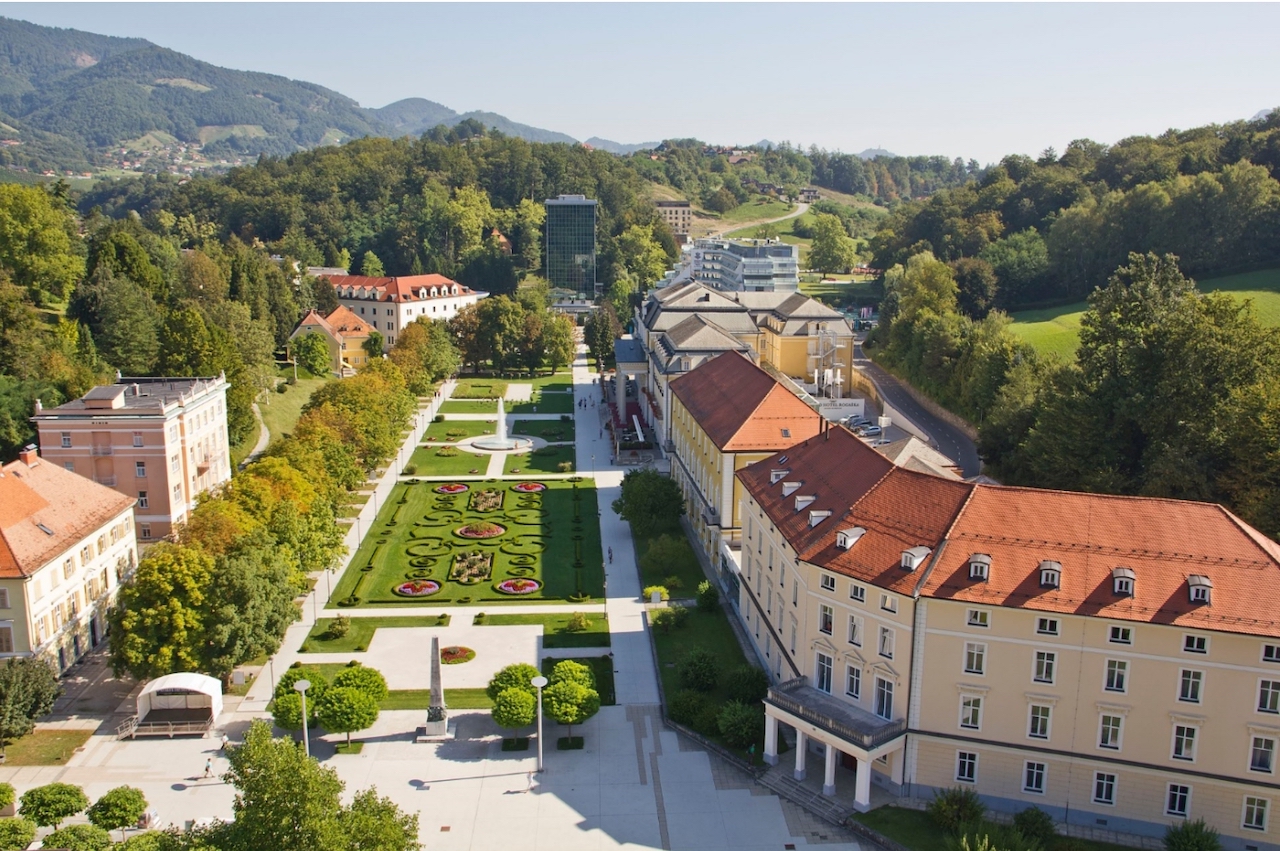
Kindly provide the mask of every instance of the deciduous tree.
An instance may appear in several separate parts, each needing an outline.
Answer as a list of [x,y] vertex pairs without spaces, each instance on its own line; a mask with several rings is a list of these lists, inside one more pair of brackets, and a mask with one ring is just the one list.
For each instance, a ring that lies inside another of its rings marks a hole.
[[590,688],[575,680],[566,679],[550,685],[542,691],[544,710],[552,719],[569,727],[568,734],[572,738],[572,725],[583,723],[597,713],[600,707],[600,698],[595,689]]
[[53,669],[44,659],[35,657],[9,658],[0,668],[0,754],[4,754],[4,748],[13,740],[28,734],[34,729],[35,719],[50,712],[56,699],[63,693]]
[[141,790],[126,785],[113,788],[104,794],[86,812],[91,823],[106,831],[121,829],[121,841],[124,842],[124,829],[137,823],[145,812],[148,805],[145,795]]
[[21,796],[19,810],[21,816],[30,820],[41,827],[56,827],[65,819],[86,809],[89,805],[89,801],[81,787],[67,783],[55,782],[30,789]]
[[347,744],[351,745],[351,732],[367,729],[376,722],[379,714],[378,702],[375,697],[357,688],[333,686],[326,690],[323,696],[318,701],[318,720],[328,732],[335,733],[345,733],[347,737]]
[[205,631],[205,596],[213,580],[214,559],[198,548],[162,542],[155,545],[140,562],[132,579],[120,588],[117,605],[111,610],[110,657],[116,675],[127,672],[138,679],[149,679],[178,671],[200,670],[202,663],[200,643]]
[[329,376],[333,370],[329,345],[324,336],[317,332],[310,332],[292,340],[291,344],[294,358],[297,364],[313,375],[323,377]]
[[630,470],[624,477],[621,487],[621,496],[612,503],[613,510],[630,523],[635,534],[643,539],[676,528],[685,511],[683,496],[677,483],[669,477],[651,469]]
[[813,236],[808,255],[808,266],[817,269],[825,275],[835,271],[851,268],[857,261],[856,243],[848,234],[839,218],[831,214],[819,213],[814,216],[812,227]]

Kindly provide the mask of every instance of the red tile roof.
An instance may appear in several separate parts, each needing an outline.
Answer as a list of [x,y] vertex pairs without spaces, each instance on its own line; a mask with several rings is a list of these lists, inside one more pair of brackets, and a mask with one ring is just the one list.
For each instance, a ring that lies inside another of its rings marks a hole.
[[[738,472],[739,479],[801,558],[817,566],[902,593],[981,604],[1280,637],[1280,546],[1219,505],[1176,500],[1113,496],[958,482],[894,466],[843,429],[838,427]],[[1191,603],[1188,576],[1206,576],[1212,583],[1211,604]],[[1124,567],[1135,572],[1134,594],[1116,595],[1111,571]],[[1053,561],[1062,565],[1059,588],[1040,587],[1040,562]],[[914,572],[901,568],[902,551],[921,545],[932,552]],[[969,557],[977,553],[991,557],[987,580],[969,579]],[[839,532],[856,528],[865,530],[850,548],[838,547]],[[810,511],[832,512],[812,526]],[[812,499],[797,510],[797,496]]]
[[[448,288],[458,287],[458,295],[471,295],[474,291],[440,274],[428,274],[426,275],[388,277],[346,276],[332,275],[327,278],[335,287],[352,287],[362,291],[370,291],[375,295],[372,300],[406,302],[422,300],[419,294],[424,289],[428,292],[427,299],[432,298],[429,294],[431,287]],[[442,292],[436,298],[450,297],[452,292]]]
[[727,352],[708,360],[689,372],[671,381],[670,390],[720,450],[730,452],[778,450],[817,434],[822,420],[821,416],[749,359],[738,352]]
[[16,578],[28,576],[129,508],[135,500],[34,456],[31,467],[22,459],[0,467],[0,578]]

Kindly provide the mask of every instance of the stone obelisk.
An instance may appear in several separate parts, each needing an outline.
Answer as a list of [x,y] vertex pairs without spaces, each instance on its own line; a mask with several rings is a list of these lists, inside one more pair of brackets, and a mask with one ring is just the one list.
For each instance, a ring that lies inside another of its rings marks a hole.
[[418,741],[431,741],[448,737],[448,721],[441,672],[439,637],[433,636],[431,640],[430,701],[425,725],[418,730]]

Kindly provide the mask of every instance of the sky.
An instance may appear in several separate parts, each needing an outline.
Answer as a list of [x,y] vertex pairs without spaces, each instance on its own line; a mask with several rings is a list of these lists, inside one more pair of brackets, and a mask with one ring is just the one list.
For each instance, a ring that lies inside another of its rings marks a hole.
[[1280,4],[752,3],[549,4],[535,3],[237,3],[0,3],[0,15],[110,35],[140,37],[219,66],[273,73],[324,85],[373,108],[407,97],[424,97],[463,112],[476,108],[582,139],[596,136],[628,144],[687,136],[723,144],[752,144],[762,139],[850,152],[879,147],[903,155],[934,154],[993,162],[1009,153],[1035,154],[1085,136],[1107,144],[1129,136],[1243,119],[1280,104]]

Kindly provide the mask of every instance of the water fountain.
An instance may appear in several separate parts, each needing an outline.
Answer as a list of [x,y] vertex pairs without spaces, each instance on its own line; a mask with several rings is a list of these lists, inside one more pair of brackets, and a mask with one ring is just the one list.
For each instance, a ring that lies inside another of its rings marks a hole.
[[523,451],[532,445],[532,441],[526,438],[513,438],[508,436],[508,432],[503,399],[498,399],[497,431],[495,435],[478,438],[470,442],[470,447],[483,451],[496,452]]

